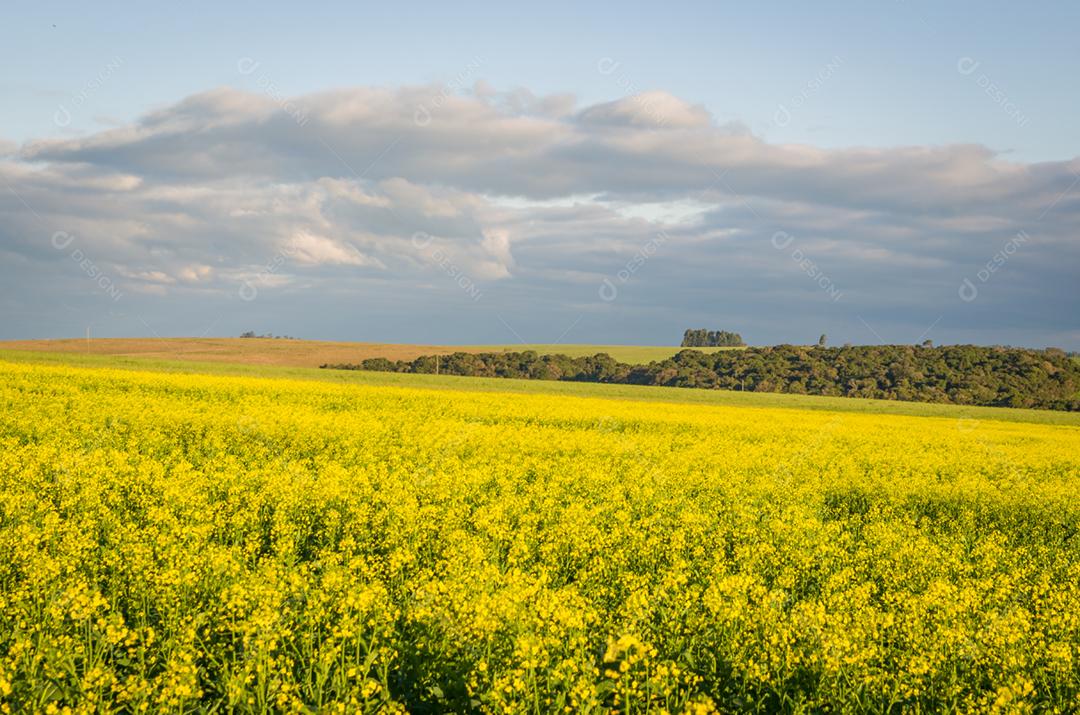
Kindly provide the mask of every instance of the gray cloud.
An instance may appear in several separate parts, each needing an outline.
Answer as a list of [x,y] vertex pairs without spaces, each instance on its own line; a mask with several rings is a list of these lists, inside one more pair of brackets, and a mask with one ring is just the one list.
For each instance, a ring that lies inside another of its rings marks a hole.
[[[205,92],[146,115],[136,123],[78,138],[31,142],[19,148],[0,146],[0,249],[3,253],[7,337],[73,333],[68,325],[100,320],[118,333],[189,331],[193,306],[211,306],[225,333],[250,328],[318,337],[428,340],[399,332],[433,320],[440,341],[510,340],[505,322],[532,341],[552,340],[571,323],[579,333],[566,340],[671,341],[690,323],[735,329],[760,342],[811,340],[824,330],[839,339],[913,341],[935,320],[934,339],[1078,346],[1075,269],[1080,258],[1080,159],[1022,165],[977,145],[832,150],[767,143],[739,127],[717,125],[705,108],[658,91],[580,108],[566,95],[539,98],[524,90],[500,94],[480,83],[469,95],[450,95],[438,87],[359,88],[302,96],[283,100],[226,88]],[[363,325],[333,316],[344,300],[366,307]],[[973,302],[957,296],[965,278],[979,289]],[[1031,238],[1004,255],[1005,245],[1021,230]],[[107,302],[101,275],[125,297]],[[598,296],[605,279],[618,288],[614,301]],[[62,251],[52,238],[58,230],[74,238]],[[483,299],[470,301],[462,281],[477,287]],[[256,286],[257,300],[240,295],[244,286]],[[99,276],[69,254],[77,249]],[[778,231],[792,240],[779,249]]]

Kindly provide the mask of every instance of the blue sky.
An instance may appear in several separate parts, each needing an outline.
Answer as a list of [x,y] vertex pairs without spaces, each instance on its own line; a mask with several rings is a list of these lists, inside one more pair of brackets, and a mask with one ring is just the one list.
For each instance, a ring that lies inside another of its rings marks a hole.
[[[0,239],[7,271],[0,338],[80,335],[91,323],[100,335],[234,334],[246,328],[320,338],[448,342],[668,342],[690,325],[739,330],[752,342],[809,341],[826,331],[838,342],[968,341],[1080,347],[1075,284],[1077,139],[1080,6],[1070,3],[744,3],[549,3],[525,9],[506,4],[188,3],[184,4],[8,3],[0,27],[0,172]],[[55,233],[69,234],[93,269],[56,246]],[[258,299],[240,301],[229,285],[255,280]],[[595,300],[605,277],[622,288],[616,301]],[[208,208],[203,196],[231,196],[242,209]],[[378,203],[395,225],[360,209]],[[957,300],[966,279],[978,298]]]
[[[1073,3],[769,3],[643,3],[593,4],[550,2],[527,7],[496,3],[318,3],[80,3],[16,2],[8,4],[0,34],[5,67],[3,133],[7,139],[22,140],[61,133],[50,121],[57,102],[76,93],[116,56],[124,60],[121,72],[89,100],[70,128],[88,131],[102,127],[95,119],[132,121],[147,110],[214,86],[246,84],[236,71],[237,57],[259,58],[285,94],[357,85],[394,85],[449,81],[478,57],[484,59],[477,76],[504,90],[524,86],[537,93],[574,92],[586,103],[610,100],[626,86],[596,70],[599,59],[622,62],[620,76],[642,90],[659,88],[709,107],[721,121],[739,121],[774,141],[831,146],[929,144],[977,142],[1026,160],[1060,159],[1080,152],[1071,117],[1078,116],[1080,97],[1071,90],[1080,64],[1080,7]],[[1023,128],[995,107],[992,100],[955,70],[962,57],[974,58],[1031,121]],[[837,56],[843,68],[782,127],[775,126],[774,113]]]

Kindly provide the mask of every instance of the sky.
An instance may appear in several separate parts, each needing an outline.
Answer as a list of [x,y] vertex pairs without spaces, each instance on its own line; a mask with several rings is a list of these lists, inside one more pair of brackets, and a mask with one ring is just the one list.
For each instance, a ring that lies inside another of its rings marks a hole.
[[1077,133],[1080,5],[1057,3],[545,3],[524,9],[507,3],[91,3],[10,2],[0,18],[0,339],[93,336],[230,336],[249,330],[315,339],[454,344],[509,343],[675,344],[688,327],[739,331],[750,344],[811,343],[824,332],[832,343],[971,343],[1080,348],[1080,150]]

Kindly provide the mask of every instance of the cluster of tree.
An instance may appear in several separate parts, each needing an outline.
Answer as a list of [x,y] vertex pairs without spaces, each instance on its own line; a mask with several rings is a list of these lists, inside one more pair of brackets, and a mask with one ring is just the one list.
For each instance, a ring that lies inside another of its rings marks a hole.
[[269,333],[260,335],[255,333],[254,331],[247,331],[238,336],[241,338],[253,338],[276,339],[298,340],[294,337],[285,335],[276,335]]
[[359,364],[322,365],[329,368],[496,377],[583,381],[840,396],[994,406],[1020,407],[1080,411],[1080,363],[1059,349],[1036,350],[962,345],[938,347],[892,346],[849,346],[834,348],[782,345],[712,353],[684,349],[671,358],[639,366],[621,363],[605,354],[575,358],[562,355],[540,355],[533,351],[496,353],[456,353],[446,356],[423,356],[411,361],[391,361],[384,358],[367,359]]
[[722,330],[718,331],[711,331],[703,329],[687,329],[684,333],[681,347],[743,347],[745,343],[739,334]]

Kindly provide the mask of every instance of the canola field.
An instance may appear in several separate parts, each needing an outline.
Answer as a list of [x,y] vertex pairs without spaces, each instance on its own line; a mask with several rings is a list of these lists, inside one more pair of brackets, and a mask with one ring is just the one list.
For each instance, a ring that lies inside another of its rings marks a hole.
[[1080,427],[1003,421],[687,404],[105,369],[0,361],[0,708],[4,712],[588,712],[1077,712],[1080,700]]

